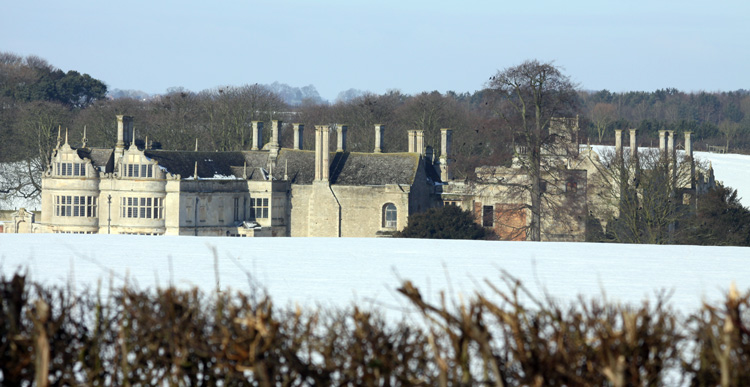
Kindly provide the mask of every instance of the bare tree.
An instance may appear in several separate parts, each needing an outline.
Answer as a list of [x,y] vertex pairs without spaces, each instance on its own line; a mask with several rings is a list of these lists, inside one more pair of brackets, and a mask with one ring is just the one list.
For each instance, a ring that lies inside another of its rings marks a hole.
[[517,186],[530,194],[530,203],[531,219],[528,236],[530,240],[537,241],[541,240],[542,201],[545,194],[543,187],[543,175],[554,172],[550,169],[556,167],[557,163],[542,163],[543,149],[555,143],[558,138],[557,134],[550,134],[549,128],[553,117],[569,116],[577,111],[578,101],[575,84],[555,66],[551,63],[542,63],[536,60],[529,60],[517,66],[506,68],[490,78],[489,85],[493,99],[492,105],[497,113],[512,129],[516,140],[524,146],[527,151],[519,169],[529,177],[529,183]]
[[596,128],[598,137],[598,143],[601,144],[604,134],[616,117],[616,108],[613,104],[605,103],[597,103],[592,109],[590,113],[590,117]]
[[[679,223],[691,215],[690,201],[683,198],[683,188],[690,188],[691,172],[687,159],[678,155],[675,161],[654,149],[642,149],[637,154],[637,159],[628,155],[618,156],[614,151],[602,152],[600,167],[590,176],[589,189],[596,191],[596,198],[603,206],[613,209],[610,213],[611,219],[607,219],[607,238],[622,243],[664,244],[673,243],[681,231],[678,227]],[[701,161],[695,160],[698,166]]]
[[718,124],[718,129],[722,134],[725,138],[726,142],[726,147],[725,151],[728,152],[730,143],[737,135],[740,128],[740,124],[729,120],[724,120]]

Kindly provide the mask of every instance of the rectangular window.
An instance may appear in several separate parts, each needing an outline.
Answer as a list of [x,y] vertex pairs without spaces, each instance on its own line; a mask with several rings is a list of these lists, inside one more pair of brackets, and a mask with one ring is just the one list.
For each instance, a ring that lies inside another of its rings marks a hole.
[[129,218],[159,219],[163,219],[163,198],[137,197],[122,197],[122,218]]
[[123,175],[126,177],[138,177],[149,178],[153,177],[153,165],[147,164],[123,164]]
[[233,210],[234,214],[234,221],[239,221],[240,219],[240,217],[239,198],[234,198],[234,206]]
[[482,209],[483,213],[482,214],[483,226],[486,227],[493,227],[494,223],[494,210],[493,206],[483,206]]
[[63,162],[65,163],[56,163],[57,174],[61,176],[86,176],[85,170],[85,164],[79,163]]
[[269,208],[268,207],[268,198],[251,198],[251,215],[253,215],[255,219],[265,219],[269,217],[268,212]]
[[97,217],[97,197],[91,196],[55,196],[55,216],[74,217]]
[[199,216],[200,222],[206,222],[207,212],[206,206],[205,202],[204,202],[200,204],[199,211]]

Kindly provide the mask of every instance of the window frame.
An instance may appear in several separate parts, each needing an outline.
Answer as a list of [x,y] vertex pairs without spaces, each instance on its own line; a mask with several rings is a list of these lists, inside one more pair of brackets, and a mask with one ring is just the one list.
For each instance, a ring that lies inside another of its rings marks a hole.
[[396,229],[398,225],[398,210],[397,206],[393,203],[385,203],[382,208],[382,220],[381,227],[389,229]]

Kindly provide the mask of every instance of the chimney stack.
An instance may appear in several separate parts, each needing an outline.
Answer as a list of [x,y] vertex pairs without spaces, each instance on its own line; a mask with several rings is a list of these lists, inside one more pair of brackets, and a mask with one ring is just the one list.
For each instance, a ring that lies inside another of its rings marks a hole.
[[280,128],[283,123],[282,121],[278,120],[273,120],[271,121],[272,125],[272,135],[270,141],[270,146],[273,147],[279,147],[280,141]]
[[381,124],[375,124],[375,144],[374,153],[382,153],[383,145],[383,139],[385,126]]
[[[695,163],[693,157],[692,145],[691,140],[691,136],[692,132],[686,131],[688,132],[684,132],[685,140],[685,150],[687,161],[690,165],[690,175],[689,180],[691,189],[695,189]],[[695,195],[692,196],[695,198]]]
[[452,179],[452,172],[450,167],[451,159],[450,160],[451,152],[452,130],[448,128],[442,128],[441,131],[441,143],[440,166],[440,173],[442,181],[448,181]]
[[622,157],[623,153],[622,144],[622,130],[620,129],[616,129],[615,132],[615,145],[616,155],[618,158]]
[[631,159],[632,159],[634,163],[637,157],[637,142],[636,135],[637,129],[630,129],[630,153]]
[[346,138],[348,127],[347,125],[338,125],[337,123],[336,127],[337,133],[337,152],[342,152],[346,151]]
[[660,130],[658,131],[659,135],[659,147],[660,153],[662,157],[666,155],[666,140],[665,136],[667,131],[665,130]]
[[669,157],[670,159],[674,159],[675,155],[674,140],[674,132],[673,130],[669,130],[667,131],[668,135],[667,144],[668,144],[667,148]]
[[415,147],[414,151],[419,154],[421,155],[425,155],[424,138],[424,130],[415,130]]
[[329,181],[329,127],[326,125],[316,125],[315,140],[315,181]]
[[122,156],[124,153],[124,149],[129,145],[133,135],[133,121],[132,117],[123,115],[117,115],[117,140],[115,148],[116,154]]
[[293,126],[294,138],[293,142],[294,140],[293,148],[297,150],[299,150],[303,149],[303,135],[304,125],[299,123],[294,123]]
[[408,130],[407,133],[408,143],[408,147],[407,152],[410,153],[415,153],[416,151],[416,131],[414,130]]
[[263,122],[257,121],[251,121],[252,127],[252,146],[251,150],[260,150],[262,147],[262,140]]

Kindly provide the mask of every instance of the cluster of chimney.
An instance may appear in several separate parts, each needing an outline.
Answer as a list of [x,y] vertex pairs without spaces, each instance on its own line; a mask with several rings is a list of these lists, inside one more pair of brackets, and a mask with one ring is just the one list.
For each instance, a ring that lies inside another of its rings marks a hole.
[[[346,138],[348,126],[337,124],[333,125],[315,125],[315,181],[329,181],[329,135],[331,128],[335,129],[337,136],[337,152],[346,152]],[[452,134],[452,129],[441,129],[441,152],[438,164],[442,182],[452,179],[450,164],[452,161],[450,157]],[[408,141],[407,153],[417,153],[421,156],[425,156],[429,148],[425,146],[423,130],[409,130],[407,133]],[[374,153],[382,153],[385,126],[381,124],[375,124],[375,142]],[[302,149],[302,138],[303,124],[293,124],[294,132],[294,149]],[[427,158],[431,159],[430,153]]]
[[[659,147],[661,155],[666,158],[668,157],[674,161],[676,156],[675,141],[675,132],[672,130],[659,130]],[[631,157],[637,157],[637,146],[636,135],[637,129],[630,129],[630,151]],[[691,132],[685,132],[684,149],[687,157],[692,159],[693,155],[691,140]],[[616,154],[621,155],[623,151],[622,146],[622,130],[615,130],[615,144]]]
[[[315,180],[329,180],[329,133],[332,128],[337,132],[337,152],[345,152],[348,126],[339,124],[332,125],[315,125]],[[452,180],[450,165],[452,129],[443,128],[441,132],[441,150],[439,159],[437,163],[442,181]],[[431,160],[432,156],[431,148],[425,146],[424,130],[408,130],[408,152],[426,156]],[[124,150],[133,134],[133,118],[129,116],[117,115],[118,125],[116,149]],[[281,142],[280,131],[282,124],[282,120],[271,120],[271,138],[267,146],[272,161],[278,157]],[[251,121],[252,139],[251,150],[260,150],[264,148],[262,141],[264,125],[264,121]],[[298,150],[303,149],[303,137],[304,125],[299,123],[293,123],[293,149]],[[382,153],[385,125],[375,123],[375,140],[374,153]]]

